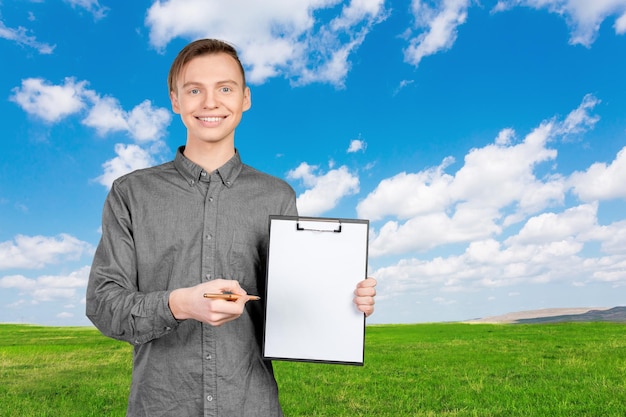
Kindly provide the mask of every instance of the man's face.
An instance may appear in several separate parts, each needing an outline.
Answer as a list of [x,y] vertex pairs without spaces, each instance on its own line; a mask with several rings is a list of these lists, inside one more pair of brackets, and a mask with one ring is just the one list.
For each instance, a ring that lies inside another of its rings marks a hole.
[[187,129],[187,139],[188,145],[205,143],[234,145],[234,132],[242,117],[242,113],[250,108],[251,104],[249,89],[243,85],[243,77],[236,61],[229,55],[221,53],[196,57],[187,63],[180,72],[176,83],[177,91],[170,93],[173,111],[181,116],[183,122]]

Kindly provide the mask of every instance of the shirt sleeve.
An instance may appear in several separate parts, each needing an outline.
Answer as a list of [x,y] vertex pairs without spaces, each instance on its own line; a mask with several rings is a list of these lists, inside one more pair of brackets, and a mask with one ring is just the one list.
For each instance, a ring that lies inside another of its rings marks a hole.
[[289,216],[298,216],[298,212],[296,202],[295,191],[291,190],[286,207],[282,214],[282,215]]
[[145,293],[139,291],[137,281],[138,275],[132,224],[132,217],[127,200],[116,181],[105,201],[102,218],[102,236],[94,256],[89,278],[86,297],[86,315],[104,335],[136,345],[145,343],[168,333],[178,326],[178,321],[174,318],[168,304],[170,291],[161,291]]
[[280,190],[280,198],[276,198],[277,201],[281,201],[279,214],[285,216],[298,216],[297,201],[295,190],[288,184],[282,180],[278,180],[280,185],[276,185],[275,189]]

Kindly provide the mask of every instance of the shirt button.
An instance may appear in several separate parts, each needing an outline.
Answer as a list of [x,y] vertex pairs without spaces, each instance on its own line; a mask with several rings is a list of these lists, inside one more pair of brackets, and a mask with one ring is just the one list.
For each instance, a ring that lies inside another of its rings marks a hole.
[[210,234],[207,234],[206,237],[207,240],[210,240],[212,238]]
[[204,171],[202,171],[201,174],[201,176],[206,177],[207,173]]
[[211,360],[212,358],[211,354],[208,354],[206,357],[207,360]]
[[209,197],[208,201],[209,199],[209,202],[213,202],[213,197]]
[[208,397],[207,395],[207,399],[209,402],[213,400],[213,398],[210,394]]
[[205,277],[207,280],[211,280],[211,274],[206,274]]

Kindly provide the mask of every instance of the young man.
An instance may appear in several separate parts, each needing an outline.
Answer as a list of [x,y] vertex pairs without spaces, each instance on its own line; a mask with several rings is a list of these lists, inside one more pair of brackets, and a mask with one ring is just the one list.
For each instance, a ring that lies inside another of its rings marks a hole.
[[[168,81],[173,111],[179,115],[187,129],[186,146],[179,148],[173,161],[126,175],[114,181],[103,210],[102,237],[94,258],[87,290],[87,315],[103,334],[134,344],[133,373],[127,416],[282,416],[271,363],[262,359],[260,344],[263,326],[263,301],[251,301],[246,294],[264,294],[269,215],[297,215],[294,190],[286,183],[243,164],[234,144],[234,135],[243,113],[251,107],[250,91],[246,84],[243,68],[234,49],[222,41],[206,39],[190,43],[179,53],[170,70]],[[367,316],[373,312],[376,280],[369,278],[356,285],[354,302]],[[236,301],[205,298],[202,294],[229,292],[241,295]]]

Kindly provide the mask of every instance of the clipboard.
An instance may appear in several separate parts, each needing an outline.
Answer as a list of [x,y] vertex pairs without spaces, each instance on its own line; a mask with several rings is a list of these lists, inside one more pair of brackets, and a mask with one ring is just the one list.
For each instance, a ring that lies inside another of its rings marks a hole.
[[356,284],[367,277],[367,268],[369,220],[337,219],[314,217],[278,216],[272,215],[269,220],[270,231],[267,267],[266,303],[263,346],[264,359],[358,365],[363,366],[365,329],[365,315],[356,308],[353,301]]

